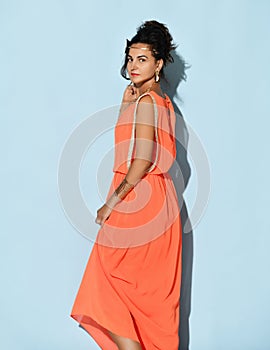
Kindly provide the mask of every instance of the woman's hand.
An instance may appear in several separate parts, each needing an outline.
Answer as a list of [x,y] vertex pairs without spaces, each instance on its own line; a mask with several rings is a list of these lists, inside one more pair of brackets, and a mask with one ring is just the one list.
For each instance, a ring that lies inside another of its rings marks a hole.
[[122,102],[123,103],[130,103],[135,101],[139,95],[138,93],[138,89],[133,85],[129,84],[126,88],[123,95]]
[[97,210],[97,216],[95,220],[96,223],[101,225],[102,227],[104,223],[107,220],[110,215],[112,211],[112,208],[111,208],[105,204],[102,207]]

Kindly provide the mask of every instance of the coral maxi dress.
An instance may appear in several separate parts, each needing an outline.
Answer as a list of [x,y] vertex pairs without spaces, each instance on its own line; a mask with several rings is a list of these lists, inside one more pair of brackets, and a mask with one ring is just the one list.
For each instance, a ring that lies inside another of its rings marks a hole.
[[175,133],[175,114],[171,101],[166,94],[164,99],[153,90],[140,96],[136,103],[131,105],[120,114],[115,129],[115,139],[114,176],[107,196],[107,200],[124,178],[132,160],[134,149],[136,145],[135,130],[136,109],[140,98],[146,94],[152,97],[155,114],[155,150],[153,154],[153,163],[147,174],[143,177],[121,202],[117,204],[104,224],[99,230],[84,273],[70,316],[76,320],[93,338],[102,350],[117,350],[118,348],[109,335],[108,330],[118,335],[139,341],[143,350],[177,350],[179,343],[178,329],[179,320],[182,244],[182,234],[180,214],[176,191],[170,175],[168,171],[175,159],[176,154]]

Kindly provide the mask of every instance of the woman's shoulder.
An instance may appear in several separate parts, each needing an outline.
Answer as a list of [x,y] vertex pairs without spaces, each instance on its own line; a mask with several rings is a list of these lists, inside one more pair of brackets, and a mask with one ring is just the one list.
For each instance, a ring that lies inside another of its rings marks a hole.
[[137,100],[137,104],[142,103],[147,103],[157,105],[163,105],[166,100],[166,96],[164,97],[158,94],[158,93],[153,90],[146,92],[139,96]]
[[144,93],[138,97],[136,102],[139,103],[148,103],[153,104],[154,102],[152,95],[151,96],[150,92],[146,92]]

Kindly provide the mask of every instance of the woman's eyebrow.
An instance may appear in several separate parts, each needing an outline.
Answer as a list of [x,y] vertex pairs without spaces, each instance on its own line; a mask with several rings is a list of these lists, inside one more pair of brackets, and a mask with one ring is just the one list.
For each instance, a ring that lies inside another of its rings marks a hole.
[[[144,55],[138,55],[137,58],[139,58],[143,57],[148,58],[148,56]],[[127,56],[132,58],[134,58],[130,55]]]

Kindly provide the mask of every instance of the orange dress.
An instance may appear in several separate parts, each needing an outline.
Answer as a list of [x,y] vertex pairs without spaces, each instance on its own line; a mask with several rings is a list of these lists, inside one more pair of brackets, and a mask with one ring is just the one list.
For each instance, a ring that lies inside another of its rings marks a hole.
[[[114,209],[104,224],[99,230],[84,273],[70,316],[80,324],[103,350],[117,350],[118,348],[109,335],[108,330],[118,335],[136,340],[140,343],[143,350],[177,350],[179,345],[178,335],[181,279],[182,233],[180,214],[176,191],[171,177],[168,171],[176,158],[175,129],[175,114],[171,101],[167,95],[163,98],[153,91],[146,93],[152,97],[155,113],[155,146],[153,156],[153,163],[149,171]],[[136,103],[131,105],[119,116],[115,129],[114,175],[107,196],[107,200],[124,178],[132,161],[136,144],[135,131],[135,121],[139,98]]]

